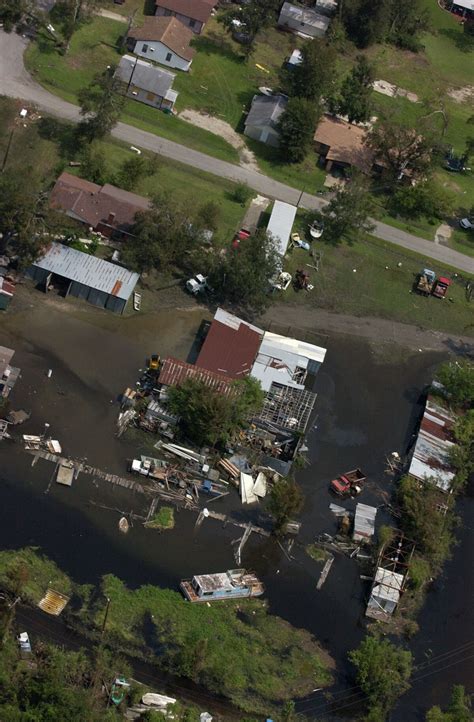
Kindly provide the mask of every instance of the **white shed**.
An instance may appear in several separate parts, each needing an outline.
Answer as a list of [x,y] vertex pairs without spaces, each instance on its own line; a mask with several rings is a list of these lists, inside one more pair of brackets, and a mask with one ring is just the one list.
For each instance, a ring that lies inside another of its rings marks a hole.
[[278,253],[283,257],[286,253],[289,241],[297,210],[297,207],[281,201],[275,200],[270,219],[267,228],[267,232],[272,235],[276,242]]
[[323,37],[327,31],[330,21],[329,17],[321,14],[314,9],[304,6],[294,5],[286,1],[281,8],[278,24],[281,27],[296,33],[304,37]]

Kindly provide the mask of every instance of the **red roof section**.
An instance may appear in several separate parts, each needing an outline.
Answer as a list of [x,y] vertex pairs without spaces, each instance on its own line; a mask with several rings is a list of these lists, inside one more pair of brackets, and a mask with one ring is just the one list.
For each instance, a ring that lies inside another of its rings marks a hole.
[[245,322],[241,322],[237,329],[214,319],[196,362],[198,367],[222,374],[234,379],[238,379],[248,375],[254,363],[260,347],[262,335],[248,326]]
[[165,359],[161,368],[158,381],[162,384],[168,386],[178,386],[186,380],[190,378],[203,382],[210,388],[226,395],[234,394],[234,390],[229,379],[223,375],[199,368],[195,366],[171,357]]
[[206,23],[210,16],[213,8],[216,3],[212,0],[155,0],[156,7],[161,7],[189,18],[197,20],[201,22]]

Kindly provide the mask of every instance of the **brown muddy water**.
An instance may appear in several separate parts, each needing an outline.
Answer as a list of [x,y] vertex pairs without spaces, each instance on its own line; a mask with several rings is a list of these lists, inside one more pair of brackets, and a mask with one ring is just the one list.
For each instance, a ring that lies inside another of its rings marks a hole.
[[[309,629],[336,659],[338,670],[334,704],[329,708],[318,691],[298,705],[311,718],[353,717],[349,688],[352,684],[346,654],[359,643],[366,632],[363,612],[369,586],[359,578],[359,568],[348,558],[337,556],[323,589],[315,590],[322,566],[308,558],[303,547],[322,532],[335,533],[336,521],[329,510],[328,481],[336,474],[360,465],[370,479],[359,500],[378,506],[390,495],[390,479],[384,474],[385,458],[391,451],[407,452],[422,410],[424,390],[443,354],[410,352],[395,346],[375,347],[367,342],[334,336],[327,340],[328,354],[313,386],[318,394],[315,417],[307,433],[310,465],[296,474],[306,496],[301,532],[289,561],[275,541],[250,538],[243,555],[242,565],[256,569],[265,582],[270,610],[297,626]],[[89,464],[124,476],[127,461],[138,452],[132,439],[113,437],[118,395],[135,380],[151,352],[187,358],[203,315],[201,309],[171,310],[124,319],[80,305],[48,300],[36,293],[23,292],[23,302],[0,319],[0,344],[16,349],[14,362],[23,372],[11,397],[11,407],[32,410],[32,418],[14,433],[41,433],[46,421],[53,437],[59,439],[66,455],[88,459]],[[194,514],[178,512],[175,529],[160,535],[137,524],[125,536],[118,531],[120,512],[103,509],[96,503],[125,511],[144,512],[144,500],[83,475],[69,489],[50,483],[53,465],[41,460],[32,469],[31,459],[18,444],[4,441],[0,447],[1,470],[0,547],[38,546],[79,583],[94,583],[105,573],[114,573],[132,587],[145,583],[177,588],[180,578],[234,567],[232,540],[240,536],[239,530],[208,519],[196,534]],[[441,577],[434,583],[419,618],[420,631],[410,643],[417,663],[429,663],[393,714],[393,720],[423,720],[423,711],[434,703],[446,703],[452,683],[464,683],[469,689],[472,667],[465,645],[472,637],[472,543],[473,498],[466,496],[458,506],[465,525],[459,535],[460,543]],[[236,516],[244,514],[235,495],[214,504],[216,510],[233,509]],[[391,522],[382,512],[377,522]]]

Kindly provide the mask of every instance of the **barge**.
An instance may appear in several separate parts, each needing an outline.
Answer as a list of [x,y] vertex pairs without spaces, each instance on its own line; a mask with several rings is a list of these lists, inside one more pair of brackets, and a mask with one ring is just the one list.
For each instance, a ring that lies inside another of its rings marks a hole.
[[264,592],[264,586],[254,573],[246,571],[245,569],[227,570],[227,572],[203,575],[196,575],[190,580],[182,580],[180,584],[180,588],[186,599],[191,602],[204,602],[242,598],[247,598],[261,596]]

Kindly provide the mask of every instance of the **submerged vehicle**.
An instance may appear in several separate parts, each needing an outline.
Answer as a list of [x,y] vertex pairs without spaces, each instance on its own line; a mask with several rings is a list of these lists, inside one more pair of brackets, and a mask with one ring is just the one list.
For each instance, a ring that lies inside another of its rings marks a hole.
[[190,580],[182,580],[180,584],[180,588],[186,599],[191,602],[203,602],[261,596],[264,592],[264,586],[254,573],[246,571],[245,569],[227,570],[227,572],[195,576]]
[[331,491],[341,496],[353,496],[359,494],[362,490],[362,486],[366,478],[362,471],[358,468],[340,475],[337,479],[333,479],[330,484]]

